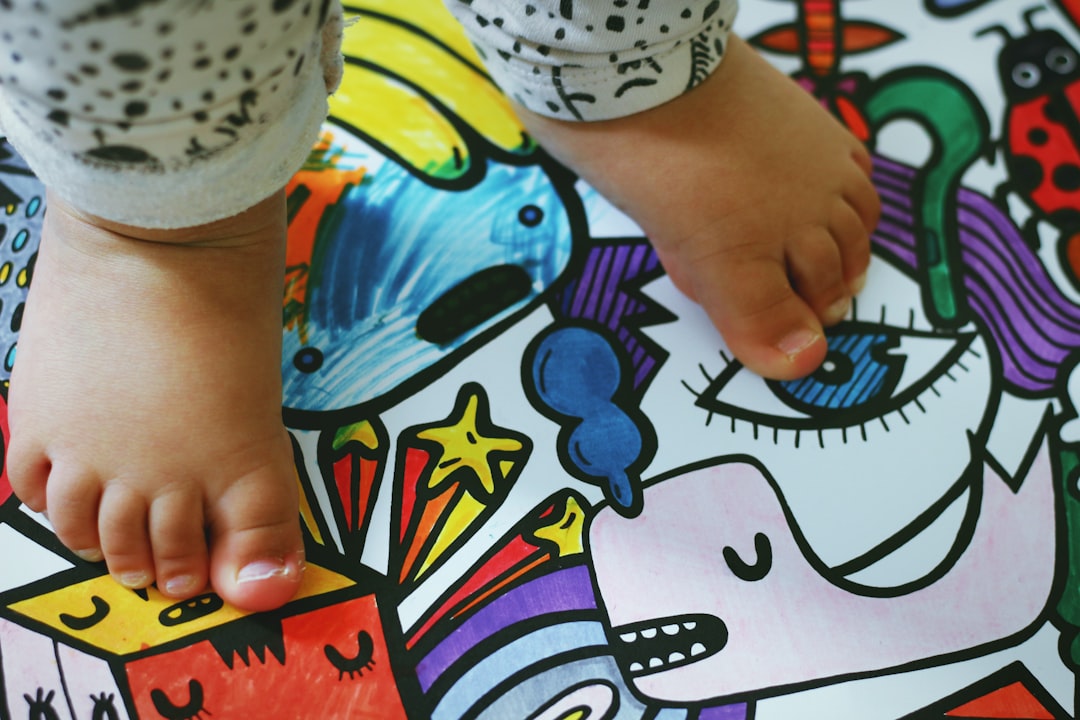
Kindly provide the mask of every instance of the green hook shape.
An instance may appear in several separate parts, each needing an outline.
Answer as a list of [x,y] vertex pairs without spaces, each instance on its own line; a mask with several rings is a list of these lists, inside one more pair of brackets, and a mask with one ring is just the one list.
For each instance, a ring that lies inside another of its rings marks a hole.
[[963,174],[988,147],[989,123],[985,112],[971,90],[956,78],[935,68],[915,67],[886,75],[877,82],[865,105],[866,116],[875,133],[892,120],[905,119],[914,121],[927,131],[933,143],[933,153],[919,175],[919,194],[916,199],[918,269],[924,296],[924,305],[936,324],[954,328],[965,323],[965,307],[957,237],[956,197]]

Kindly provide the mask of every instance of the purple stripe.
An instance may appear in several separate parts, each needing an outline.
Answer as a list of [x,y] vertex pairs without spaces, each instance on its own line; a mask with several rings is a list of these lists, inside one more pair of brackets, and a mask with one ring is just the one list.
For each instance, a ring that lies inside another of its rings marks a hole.
[[879,171],[888,173],[906,178],[910,180],[916,176],[917,170],[910,166],[889,159],[883,156],[874,155],[873,160],[873,165],[875,173]]
[[484,640],[519,622],[549,614],[577,610],[596,610],[596,603],[588,568],[583,564],[555,571],[512,589],[475,613],[416,664],[416,674],[425,693],[437,679],[465,653]]
[[597,261],[598,251],[594,249],[588,255],[586,263],[581,275],[570,311],[570,316],[575,318],[581,316],[583,309],[595,271]]
[[656,359],[650,356],[648,356],[638,369],[635,375],[635,388],[641,387],[651,375],[657,363]]
[[624,246],[616,250],[613,264],[606,280],[600,312],[597,319],[604,325],[608,325],[613,300],[623,294],[619,292],[623,279],[623,274],[625,270],[628,251]]
[[888,206],[908,211],[909,216],[912,206],[912,201],[909,192],[911,186],[898,186],[896,190],[883,186],[877,186],[878,193],[883,205],[883,210]]
[[746,703],[735,704],[702,709],[698,715],[698,720],[746,720],[748,712],[748,707]]
[[587,301],[583,316],[589,319],[596,319],[598,308],[602,299],[604,280],[607,274],[611,259],[612,252],[612,248],[605,248],[601,254],[598,267],[595,275],[591,282],[589,297]]
[[618,293],[617,300],[610,317],[605,324],[608,328],[614,331],[620,326],[621,322],[627,314],[628,297],[623,293]]

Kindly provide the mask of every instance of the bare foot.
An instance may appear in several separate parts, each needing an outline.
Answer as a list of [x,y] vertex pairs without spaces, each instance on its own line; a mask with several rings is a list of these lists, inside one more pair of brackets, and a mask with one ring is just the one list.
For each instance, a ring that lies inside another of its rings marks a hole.
[[595,123],[570,123],[544,118],[519,109],[527,126],[545,148],[631,215],[647,233],[675,285],[703,306],[735,355],[749,368],[768,378],[790,379],[811,373],[827,353],[822,325],[834,324],[846,316],[852,295],[862,288],[869,259],[869,234],[878,220],[879,200],[870,181],[871,158],[858,141],[805,92],[733,35],[723,63],[703,84],[672,102],[633,116]]
[[154,582],[164,594],[183,599],[204,591],[209,582],[224,599],[245,610],[268,610],[289,601],[297,588],[304,562],[291,445],[280,418],[280,304],[285,232],[284,196],[281,192],[241,215],[206,226],[175,231],[143,231],[94,220],[51,198],[24,319],[10,391],[11,442],[6,462],[14,491],[29,508],[47,513],[61,541],[87,560],[105,559],[112,577],[129,588],[142,588]]

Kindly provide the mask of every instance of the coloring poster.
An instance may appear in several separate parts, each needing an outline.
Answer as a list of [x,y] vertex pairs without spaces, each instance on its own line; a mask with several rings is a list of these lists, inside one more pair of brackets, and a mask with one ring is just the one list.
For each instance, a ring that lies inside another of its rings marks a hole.
[[[275,612],[243,616],[211,593],[180,603],[123,588],[58,544],[45,519],[24,509],[0,479],[0,720],[219,720],[231,718],[341,718],[523,720],[1045,719],[1074,717],[1080,652],[1080,116],[1080,1],[1070,0],[744,0],[737,29],[871,146],[883,207],[868,284],[846,321],[830,331],[828,360],[812,377],[792,382],[763,381],[734,361],[700,309],[675,290],[635,224],[535,147],[438,0],[348,2],[347,71],[320,139],[289,188],[289,266],[283,287],[284,417],[294,442],[309,565],[299,598]],[[0,144],[0,360],[6,390],[44,211],[42,189],[7,144]]]

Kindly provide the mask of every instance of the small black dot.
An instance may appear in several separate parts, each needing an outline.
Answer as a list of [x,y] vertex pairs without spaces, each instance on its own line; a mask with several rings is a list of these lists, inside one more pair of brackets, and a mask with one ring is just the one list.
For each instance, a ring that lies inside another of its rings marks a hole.
[[209,103],[213,102],[215,96],[212,90],[207,90],[202,94],[201,98],[205,103]]
[[228,48],[224,53],[224,58],[229,61],[233,60],[238,57],[241,51],[241,47],[239,45],[235,45]]
[[198,58],[194,61],[193,66],[196,69],[205,69],[210,66],[212,61],[209,56],[203,56]]
[[527,227],[535,227],[543,221],[544,213],[538,206],[530,204],[524,206],[518,211],[518,218],[519,222]]
[[1075,191],[1080,189],[1080,166],[1068,163],[1063,163],[1055,168],[1052,174],[1052,179],[1055,186],[1064,191]]
[[117,67],[122,70],[130,72],[141,72],[146,70],[150,65],[149,61],[143,54],[132,52],[117,53],[111,58],[111,62]]
[[59,101],[63,101],[67,96],[67,92],[60,88],[51,88],[46,91],[47,96],[54,100]]
[[138,80],[134,80],[123,83],[119,86],[122,91],[130,93],[137,92],[142,89],[142,82]]
[[1032,128],[1028,134],[1028,139],[1033,145],[1040,146],[1045,145],[1049,140],[1049,135],[1043,128]]
[[614,15],[610,15],[606,20],[605,26],[608,31],[615,32],[622,32],[625,27],[625,20],[622,16]]
[[139,117],[146,114],[148,110],[148,106],[146,102],[142,101],[131,101],[124,106],[124,113],[129,117]]
[[117,162],[140,163],[152,161],[154,158],[143,149],[130,146],[105,146],[87,151],[87,155],[99,159]]
[[81,73],[92,77],[98,75],[98,69],[96,66],[89,64],[84,64],[79,67]]
[[275,13],[280,13],[285,11],[289,9],[293,4],[295,0],[273,0],[272,8]]
[[202,111],[198,111],[192,115],[195,121],[200,123],[208,121],[208,114]]
[[319,349],[310,347],[300,349],[294,356],[293,363],[297,370],[304,373],[311,373],[316,371],[321,368],[324,362],[324,358],[323,354]]
[[160,23],[157,27],[157,32],[161,35],[166,35],[173,31],[173,26],[171,22],[166,21]]

